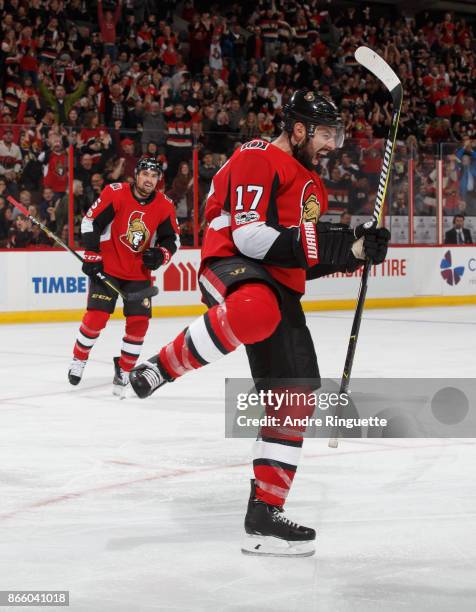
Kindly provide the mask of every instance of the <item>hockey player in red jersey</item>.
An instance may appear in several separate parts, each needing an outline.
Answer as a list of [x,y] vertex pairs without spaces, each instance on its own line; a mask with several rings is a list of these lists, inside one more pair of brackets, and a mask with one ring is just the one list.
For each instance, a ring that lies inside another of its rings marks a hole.
[[[137,292],[151,286],[151,271],[167,264],[179,246],[178,230],[173,202],[156,189],[162,173],[156,159],[144,157],[137,163],[134,183],[113,183],[104,188],[99,197],[87,212],[82,222],[81,232],[85,248],[83,270],[90,278],[87,307],[80,326],[73,352],[74,356],[68,374],[69,382],[76,386],[80,381],[91,350],[115,308],[117,293],[101,282],[96,274],[103,273],[124,293]],[[147,298],[140,301],[128,301],[123,305],[126,322],[120,357],[114,357],[113,392],[123,398],[129,382],[129,372],[137,362],[151,316],[151,300]]]
[[[328,206],[326,189],[314,170],[319,156],[342,146],[344,137],[342,121],[335,104],[312,91],[300,90],[295,92],[284,110],[284,130],[272,144],[258,139],[242,145],[213,178],[206,206],[207,229],[204,239],[199,281],[204,301],[210,309],[147,361],[131,371],[131,385],[139,397],[147,397],[159,387],[232,351],[241,344],[245,345],[252,375],[257,388],[283,388],[290,379],[307,379],[303,387],[309,392],[319,386],[319,372],[316,355],[300,301],[305,289],[306,278],[314,278],[338,271],[354,271],[367,256],[379,264],[386,258],[389,232],[367,223],[352,230],[342,225],[318,221]],[[241,550],[251,554],[308,555],[314,552],[315,530],[287,520],[283,508],[294,478],[303,441],[301,429],[262,428],[255,450],[250,498],[245,519],[246,540]],[[302,416],[303,406],[290,404],[286,409],[290,415]]]

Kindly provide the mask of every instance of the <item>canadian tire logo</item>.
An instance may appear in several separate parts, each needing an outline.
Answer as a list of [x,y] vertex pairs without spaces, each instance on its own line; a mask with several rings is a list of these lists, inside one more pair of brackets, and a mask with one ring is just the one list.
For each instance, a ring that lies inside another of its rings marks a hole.
[[178,264],[170,263],[165,270],[163,280],[163,291],[193,291],[197,290],[197,271],[194,265],[189,262],[179,262]]
[[450,250],[448,250],[441,261],[440,266],[440,271],[443,278],[446,282],[448,284],[451,286],[457,285],[460,281],[464,273],[464,266],[452,266],[452,255]]

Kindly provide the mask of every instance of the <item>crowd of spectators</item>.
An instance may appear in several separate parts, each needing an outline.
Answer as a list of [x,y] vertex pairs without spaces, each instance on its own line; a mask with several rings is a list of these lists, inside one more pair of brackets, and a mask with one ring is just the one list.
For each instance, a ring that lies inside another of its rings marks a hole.
[[226,3],[119,0],[115,2],[75,0],[0,0],[0,246],[19,247],[49,242],[5,201],[10,193],[59,235],[68,235],[69,165],[68,150],[72,147],[74,167],[73,191],[76,235],[79,220],[107,182],[131,180],[138,156],[145,154],[159,158],[166,174],[163,188],[174,200],[185,237],[190,239],[193,186],[191,162],[193,145],[199,146],[199,198],[202,205],[213,175],[239,144],[258,136],[270,139],[279,133],[283,107],[295,87],[311,87],[330,97],[341,107],[348,141],[344,148],[320,161],[318,169],[329,188],[331,205],[354,214],[370,212],[380,170],[383,146],[391,118],[388,95],[380,83],[356,63],[353,53],[361,43],[371,46],[396,68],[406,94],[400,120],[399,140],[388,201],[391,214],[408,214],[408,159],[413,159],[416,213],[434,215],[436,203],[436,157],[443,155],[445,207],[448,213],[476,214],[475,38],[472,25],[460,15],[425,12],[406,18],[393,6],[373,4],[348,7],[326,0],[260,0]]

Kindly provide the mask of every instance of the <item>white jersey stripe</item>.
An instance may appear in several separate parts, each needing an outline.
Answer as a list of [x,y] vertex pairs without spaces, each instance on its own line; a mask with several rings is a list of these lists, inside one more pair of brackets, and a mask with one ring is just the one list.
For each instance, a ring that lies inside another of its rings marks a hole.
[[222,212],[220,216],[216,217],[210,222],[209,227],[211,229],[218,231],[223,228],[231,226],[231,217],[227,212]]
[[263,222],[253,222],[238,228],[233,231],[233,239],[236,246],[243,255],[256,259],[263,259],[270,249],[276,240],[280,235],[279,231],[267,225]]

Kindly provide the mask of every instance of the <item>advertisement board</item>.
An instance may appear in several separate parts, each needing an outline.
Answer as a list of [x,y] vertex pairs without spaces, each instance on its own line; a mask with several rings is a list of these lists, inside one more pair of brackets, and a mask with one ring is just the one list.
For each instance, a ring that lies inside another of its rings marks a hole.
[[[405,305],[401,300],[418,297],[448,297],[447,303],[451,303],[451,298],[458,296],[476,296],[476,248],[463,246],[415,247],[397,247],[389,248],[388,258],[383,264],[372,268],[367,295],[370,300],[391,299],[394,306]],[[88,282],[77,261],[68,252],[54,251],[1,251],[0,256],[0,319],[9,320],[5,315],[19,312],[38,313],[49,311],[63,312],[80,310],[85,307]],[[164,308],[161,314],[176,315],[193,312],[194,308],[200,309],[201,301],[197,278],[200,261],[200,250],[182,248],[167,267],[157,270],[154,274],[153,281],[159,289],[159,296],[155,298],[154,305]],[[303,302],[310,307],[325,303],[326,308],[349,307],[343,302],[355,299],[359,286],[361,269],[352,274],[338,273],[308,282]]]

